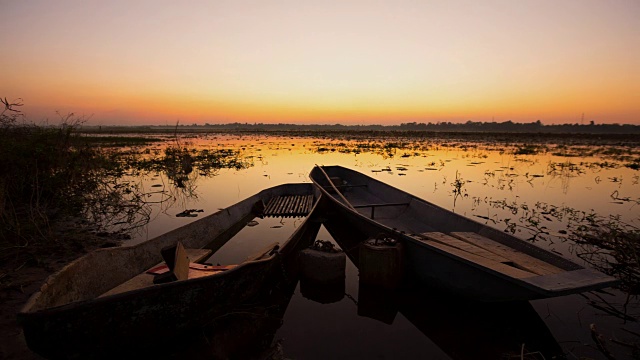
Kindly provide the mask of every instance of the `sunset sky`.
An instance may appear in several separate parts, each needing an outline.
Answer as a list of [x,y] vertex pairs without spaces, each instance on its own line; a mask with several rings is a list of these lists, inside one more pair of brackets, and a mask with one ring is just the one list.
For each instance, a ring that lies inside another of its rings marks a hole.
[[640,124],[640,0],[590,0],[378,1],[372,0],[276,1],[188,1],[0,0],[0,97],[22,98],[28,121],[57,120],[56,112],[90,115],[90,124],[148,124],[256,122],[372,124],[396,124],[404,122],[531,121],[541,120],[544,124],[573,123],[587,122]]

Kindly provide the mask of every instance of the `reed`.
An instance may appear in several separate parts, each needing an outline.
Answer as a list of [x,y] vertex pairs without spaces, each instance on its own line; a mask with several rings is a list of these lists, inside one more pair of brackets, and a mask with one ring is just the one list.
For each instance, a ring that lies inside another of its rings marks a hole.
[[[19,108],[22,102],[0,99],[4,107],[0,115],[0,190],[0,261],[5,267],[15,267],[29,261],[40,263],[42,259],[56,255],[82,252],[86,246],[96,246],[96,242],[105,243],[106,239],[94,239],[109,225],[118,222],[136,226],[142,221],[147,210],[134,185],[116,180],[124,173],[124,167],[93,143],[85,141],[77,130],[86,119],[71,114],[60,117],[60,124],[56,126],[39,126],[26,122]],[[119,233],[112,235],[111,240],[124,237]]]
[[180,198],[195,197],[195,181],[198,176],[215,176],[221,168],[243,169],[252,165],[235,150],[221,149],[196,149],[180,143],[178,137],[161,152],[142,151],[139,147],[161,140],[147,137],[87,136],[80,132],[86,119],[72,114],[60,116],[59,124],[54,126],[39,126],[27,122],[19,109],[22,100],[10,101],[2,98],[4,108],[0,114],[0,153],[2,157],[0,164],[0,262],[4,265],[0,272],[0,284],[7,267],[16,268],[27,260],[39,263],[55,254],[81,253],[97,246],[115,246],[120,240],[130,238],[129,232],[148,223],[152,205],[138,175],[164,173],[172,185],[163,191],[161,202],[171,203]]

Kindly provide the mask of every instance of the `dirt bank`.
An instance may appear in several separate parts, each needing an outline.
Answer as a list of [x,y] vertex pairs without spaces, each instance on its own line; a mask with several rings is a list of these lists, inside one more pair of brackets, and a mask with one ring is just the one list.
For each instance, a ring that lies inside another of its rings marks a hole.
[[32,294],[38,291],[48,276],[54,273],[72,261],[88,252],[101,247],[118,246],[120,242],[102,237],[92,236],[85,233],[82,237],[82,245],[72,250],[67,248],[63,251],[57,251],[41,249],[38,253],[37,259],[24,260],[24,257],[16,257],[0,263],[0,277],[2,281],[0,285],[0,359],[16,359],[27,360],[43,358],[32,352],[27,346],[20,326],[17,321],[17,314]]

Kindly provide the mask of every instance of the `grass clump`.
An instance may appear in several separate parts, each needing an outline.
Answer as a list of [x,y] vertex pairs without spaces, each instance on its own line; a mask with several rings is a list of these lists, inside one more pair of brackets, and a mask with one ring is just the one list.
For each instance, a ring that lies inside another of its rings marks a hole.
[[[122,173],[121,166],[103,155],[99,148],[82,141],[75,130],[83,121],[72,114],[62,117],[60,126],[51,127],[39,126],[27,123],[18,108],[23,105],[19,100],[12,102],[0,98],[4,107],[0,115],[0,152],[2,156],[0,163],[0,262],[5,264],[35,260],[52,255],[52,252],[65,253],[72,251],[83,251],[92,236],[101,232],[103,228],[115,222],[134,224],[132,220],[144,212],[144,204],[139,203],[136,198],[135,184],[123,184],[116,181]],[[93,226],[92,233],[85,231]],[[85,233],[78,232],[84,227]]]
[[524,144],[524,145],[516,147],[515,151],[514,149],[514,154],[517,155],[536,155],[542,151],[541,147],[537,145],[528,144]]

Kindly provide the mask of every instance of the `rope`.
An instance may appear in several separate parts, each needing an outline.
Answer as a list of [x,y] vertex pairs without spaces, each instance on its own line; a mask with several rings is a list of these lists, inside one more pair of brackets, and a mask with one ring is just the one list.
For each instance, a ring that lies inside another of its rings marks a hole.
[[315,166],[322,172],[332,187],[341,198],[347,206],[353,210],[355,210],[355,209],[351,204],[342,194],[333,183],[328,175],[321,166],[316,165]]

